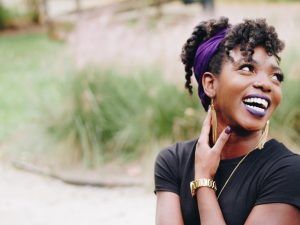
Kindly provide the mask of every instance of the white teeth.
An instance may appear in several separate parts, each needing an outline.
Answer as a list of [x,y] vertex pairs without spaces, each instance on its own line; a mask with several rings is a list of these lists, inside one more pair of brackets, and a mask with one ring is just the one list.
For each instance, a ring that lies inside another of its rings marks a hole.
[[249,107],[259,112],[263,112],[261,113],[265,112],[265,110],[261,108],[255,106],[249,105],[246,106]]
[[[243,100],[244,102],[249,103],[254,103],[258,104],[263,105],[264,108],[267,108],[268,107],[268,103],[265,99],[259,98],[253,97],[255,98],[248,98]],[[257,106],[256,108],[258,108]]]

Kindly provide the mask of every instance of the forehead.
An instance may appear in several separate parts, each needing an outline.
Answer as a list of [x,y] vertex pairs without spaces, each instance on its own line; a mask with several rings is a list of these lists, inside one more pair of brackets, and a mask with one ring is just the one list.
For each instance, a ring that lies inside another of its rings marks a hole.
[[[273,55],[268,55],[264,47],[258,46],[254,48],[254,52],[252,56],[252,61],[258,64],[259,65],[272,65],[278,67],[279,63],[278,59]],[[231,50],[229,54],[231,58],[232,58],[234,63],[245,62],[245,59],[241,52],[239,47],[237,47],[232,50]]]

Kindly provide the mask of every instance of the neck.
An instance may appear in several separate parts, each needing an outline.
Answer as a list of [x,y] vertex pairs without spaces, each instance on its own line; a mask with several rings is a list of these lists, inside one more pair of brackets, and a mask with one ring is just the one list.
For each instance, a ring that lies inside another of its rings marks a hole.
[[[221,158],[222,160],[236,158],[245,155],[250,151],[254,150],[258,143],[260,139],[262,134],[262,130],[256,131],[241,131],[240,129],[232,128],[232,132],[229,139],[226,143],[221,153]],[[222,125],[224,126],[218,124],[218,137],[227,125]]]
[[245,155],[250,151],[254,150],[258,143],[262,134],[261,135],[261,131],[252,132],[252,133],[246,136],[241,136],[233,131],[229,139],[225,145],[222,151],[221,155],[221,159],[227,159],[236,158]]

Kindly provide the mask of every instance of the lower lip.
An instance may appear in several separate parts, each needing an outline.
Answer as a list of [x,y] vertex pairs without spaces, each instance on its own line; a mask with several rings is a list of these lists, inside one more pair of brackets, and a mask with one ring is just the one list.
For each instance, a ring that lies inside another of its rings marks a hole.
[[266,114],[266,110],[263,111],[265,112],[260,112],[252,108],[245,104],[244,104],[247,111],[251,114],[257,117],[264,117]]

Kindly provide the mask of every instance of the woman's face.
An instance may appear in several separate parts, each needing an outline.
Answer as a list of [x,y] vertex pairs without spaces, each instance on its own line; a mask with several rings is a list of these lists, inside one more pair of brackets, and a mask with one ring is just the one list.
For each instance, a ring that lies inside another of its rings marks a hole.
[[275,56],[269,56],[263,47],[258,46],[254,49],[254,53],[250,62],[246,62],[241,54],[239,48],[235,48],[230,52],[230,56],[233,58],[233,62],[228,60],[224,63],[220,74],[216,80],[216,86],[215,105],[219,121],[225,125],[229,125],[235,128],[242,128],[243,130],[254,131],[262,129],[280,102],[282,97],[281,86],[281,82],[283,79],[283,75],[279,67],[278,61]]

